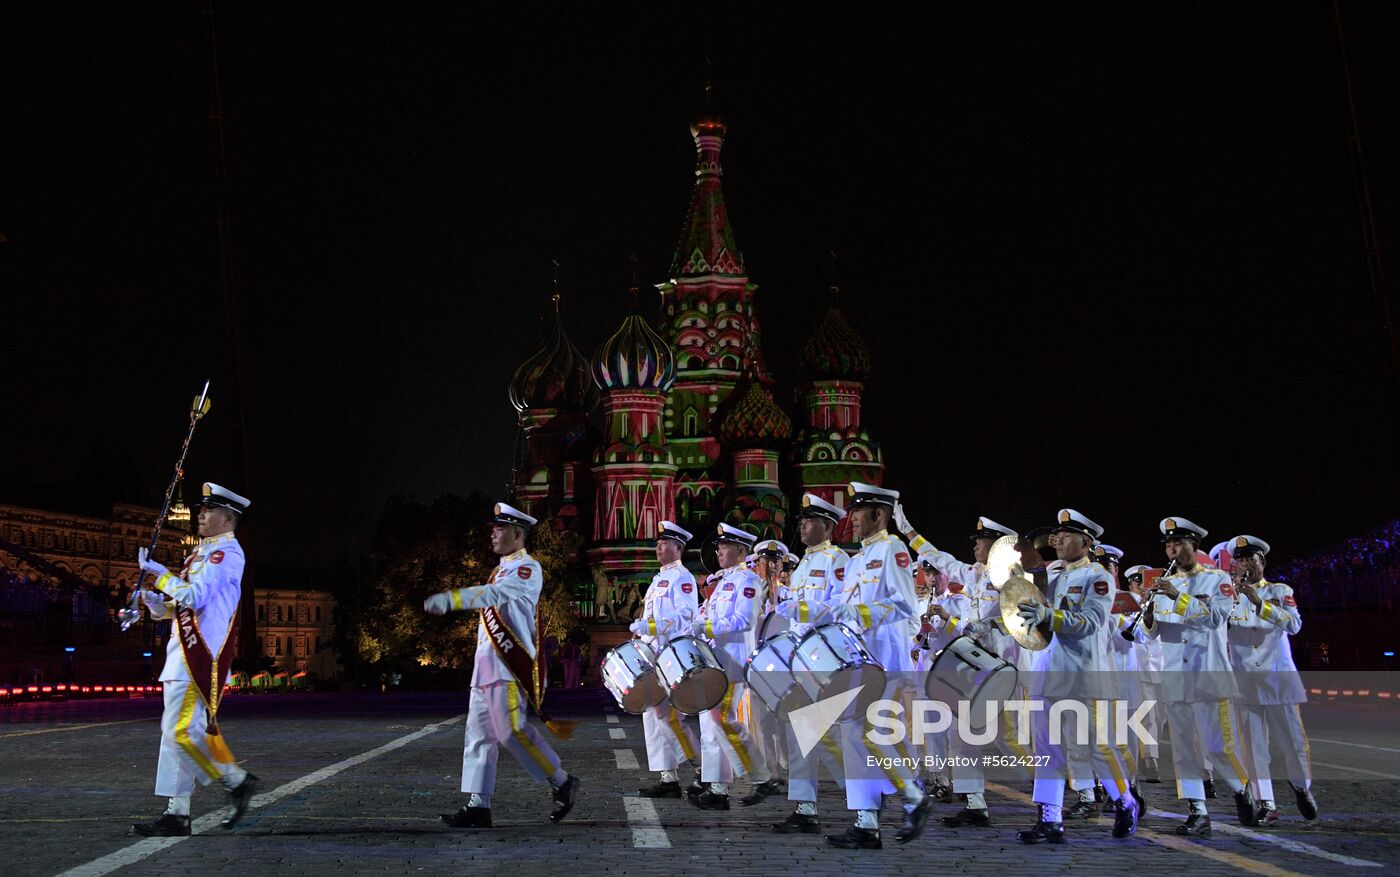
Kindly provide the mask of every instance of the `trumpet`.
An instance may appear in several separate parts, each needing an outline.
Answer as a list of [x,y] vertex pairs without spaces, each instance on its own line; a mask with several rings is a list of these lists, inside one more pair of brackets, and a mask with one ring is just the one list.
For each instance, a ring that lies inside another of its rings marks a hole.
[[[1129,641],[1135,641],[1135,632],[1137,627],[1158,591],[1159,587],[1155,586],[1144,594],[1142,606],[1120,633],[1123,638]],[[1166,578],[1174,574],[1177,566],[1177,561],[1173,559],[1160,578]]]

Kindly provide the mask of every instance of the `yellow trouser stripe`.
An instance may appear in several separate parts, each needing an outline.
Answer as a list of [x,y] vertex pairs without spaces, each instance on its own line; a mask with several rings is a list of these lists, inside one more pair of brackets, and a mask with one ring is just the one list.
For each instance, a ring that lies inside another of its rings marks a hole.
[[697,757],[685,729],[680,720],[679,714],[672,708],[668,707],[668,722],[679,743],[686,758],[690,761],[695,761]]
[[857,610],[862,628],[869,629],[872,625],[872,616],[869,604],[857,604]]
[[728,713],[733,700],[734,686],[732,682],[728,687],[719,709],[718,720],[723,732],[738,756],[745,775],[752,773],[752,761],[737,728],[728,721]]
[[454,610],[462,610],[465,608],[464,603],[460,589],[452,589],[450,592],[450,601],[451,605]]
[[222,773],[189,736],[189,729],[196,710],[201,704],[197,689],[192,681],[187,686],[174,733],[175,740],[197,766],[212,779],[221,779]]
[[[1128,793],[1128,782],[1124,776],[1122,767],[1112,747],[1102,742],[1095,744],[1102,760],[1107,764],[1120,797]],[[1100,701],[1091,701],[1091,712],[1094,731],[1097,737],[1099,705]]]
[[1020,761],[1026,764],[1032,764],[1033,762],[1028,751],[1018,741],[1012,715],[1009,711],[1002,711],[1001,716],[1003,740],[1005,744]]
[[1236,742],[1230,719],[1228,700],[1222,699],[1219,703],[1219,714],[1223,747],[1239,780],[1243,784],[1248,784],[1249,780],[1248,774],[1236,754]]
[[893,765],[888,758],[883,757],[879,751],[871,741],[868,735],[873,726],[867,721],[865,725],[865,732],[861,734],[861,739],[868,752],[877,759],[877,763],[881,764],[883,772],[898,792],[903,793],[905,789],[905,783],[903,779],[895,770]]
[[[547,774],[553,773],[556,767],[539,749],[524,731],[526,718],[520,703],[519,690],[516,683],[506,683],[509,719],[514,737],[530,756],[541,768]],[[520,719],[517,726],[517,715]]]

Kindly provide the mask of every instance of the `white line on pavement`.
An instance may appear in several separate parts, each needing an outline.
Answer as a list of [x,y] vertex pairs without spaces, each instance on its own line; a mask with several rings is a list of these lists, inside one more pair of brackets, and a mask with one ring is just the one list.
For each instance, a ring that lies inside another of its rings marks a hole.
[[[1285,837],[1253,831],[1246,828],[1218,822],[1212,824],[1212,829],[1268,843],[1292,852],[1305,854],[1353,867],[1385,867],[1380,863],[1355,858],[1321,849],[1312,845],[1289,839]],[[1165,819],[1181,819],[1181,814],[1153,809],[1149,811],[1153,816]]]
[[[464,719],[466,714],[461,714],[441,722],[430,724],[413,733],[398,738],[376,748],[320,769],[265,793],[254,795],[249,810],[260,808],[329,778],[343,771],[399,748]],[[61,873],[58,877],[100,877],[127,865],[137,862],[187,839],[183,837],[167,838],[147,838],[115,852]],[[222,809],[192,821],[192,834],[200,834],[217,826],[226,814]]]
[[671,844],[665,830],[661,825],[657,811],[652,801],[645,798],[623,798],[633,836],[634,848],[644,848],[659,849],[670,848]]
[[1343,770],[1366,774],[1375,777],[1387,779],[1400,780],[1400,775],[1374,771],[1340,764],[1318,762],[1314,760],[1311,764],[1317,766]]
[[639,770],[640,766],[637,758],[634,752],[630,749],[618,749],[613,750],[617,769],[622,770]]
[[1347,746],[1394,753],[1400,753],[1400,748],[1392,748],[1323,738],[1312,737],[1308,738],[1313,742],[1319,742],[1337,745]]
[[611,739],[618,740],[626,739],[626,734],[624,729],[620,728],[609,728],[609,735]]
[[606,722],[610,724],[618,724],[620,721],[618,717],[614,714],[610,713],[606,715]]

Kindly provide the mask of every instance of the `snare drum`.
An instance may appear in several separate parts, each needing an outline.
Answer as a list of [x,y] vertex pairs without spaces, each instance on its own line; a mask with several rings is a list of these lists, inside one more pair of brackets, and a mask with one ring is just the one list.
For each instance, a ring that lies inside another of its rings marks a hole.
[[786,719],[790,711],[813,703],[811,694],[800,682],[811,676],[800,665],[794,669],[795,655],[801,641],[797,635],[788,631],[781,631],[760,643],[748,659],[745,668],[745,681],[761,702],[780,719]]
[[985,703],[995,702],[992,722],[1004,708],[1005,702],[1015,695],[1018,675],[1016,667],[965,635],[956,638],[935,656],[925,684],[926,693],[931,699],[947,703],[954,716],[959,716],[959,704],[966,703],[969,712],[968,727],[975,732],[982,732],[989,723]]
[[816,627],[803,637],[797,650],[798,662],[810,675],[811,681],[816,690],[816,699],[823,699],[859,688],[861,692],[843,714],[843,718],[863,716],[868,706],[883,696],[887,677],[883,667],[865,647],[859,637],[843,625],[834,623]]
[[656,664],[662,688],[669,694],[672,706],[684,715],[694,716],[714,708],[723,698],[728,688],[729,682],[722,664],[711,647],[704,641],[692,636],[684,636],[671,640],[658,656]]
[[607,653],[602,666],[603,685],[611,692],[620,707],[629,714],[639,715],[661,704],[667,696],[656,674],[656,656],[650,647],[640,641],[629,641],[618,646]]
[[790,620],[774,611],[769,611],[759,624],[756,641],[761,644],[779,633],[790,630],[792,625]]

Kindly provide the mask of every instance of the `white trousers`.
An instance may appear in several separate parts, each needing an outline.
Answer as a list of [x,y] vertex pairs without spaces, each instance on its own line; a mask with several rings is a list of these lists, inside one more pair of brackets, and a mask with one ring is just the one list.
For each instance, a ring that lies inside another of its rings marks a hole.
[[514,682],[497,682],[481,687],[471,687],[462,764],[461,792],[491,795],[495,786],[498,749],[504,746],[535,781],[546,781],[561,767],[559,758],[537,729],[527,723],[525,697],[520,686]]
[[803,755],[790,722],[784,722],[788,760],[788,801],[816,803],[820,764],[825,764],[838,786],[844,789],[845,781],[841,748],[837,729],[830,729],[807,755]]
[[700,714],[701,760],[701,781],[707,783],[714,782],[729,783],[737,776],[753,775],[759,779],[767,779],[766,767],[750,733],[747,723],[740,714],[746,687],[743,682],[731,682],[724,697],[716,707]]
[[683,761],[696,761],[700,754],[700,745],[695,733],[682,715],[673,709],[668,699],[642,715],[649,769],[656,772],[677,769]]
[[221,762],[210,750],[206,739],[207,713],[196,687],[189,681],[177,680],[163,683],[164,703],[155,795],[166,797],[182,797],[191,795],[197,783],[203,785],[219,780],[235,766]]
[[[1160,701],[1160,683],[1142,681],[1143,702],[1154,702],[1153,706],[1147,711],[1142,720],[1142,724],[1150,734],[1153,740],[1160,741],[1163,729],[1162,717],[1164,712],[1164,708]],[[1159,758],[1159,746],[1157,742],[1142,745],[1140,755],[1149,758],[1155,759]]]
[[[1095,776],[1101,779],[1110,799],[1115,801],[1128,792],[1129,778],[1111,736],[1106,740],[1099,739],[1100,712],[1110,709],[1111,701],[1094,701],[1087,703],[1089,718],[1086,729],[1080,728],[1073,711],[1065,710],[1057,716],[1060,742],[1052,744],[1050,737],[1050,711],[1055,701],[1044,701],[1044,709],[1037,709],[1032,714],[1035,755],[1048,757],[1048,762],[1036,764],[1032,798],[1035,803],[1062,807],[1066,778],[1072,778],[1072,787],[1078,790],[1092,788]],[[1112,723],[1106,715],[1104,719],[1111,735]],[[1087,739],[1080,733],[1087,730]]]
[[1310,788],[1311,781],[1310,745],[1297,704],[1263,705],[1238,704],[1237,708],[1242,728],[1241,735],[1245,765],[1254,784],[1257,801],[1274,801],[1271,773],[1271,742],[1277,743],[1283,754],[1289,781],[1297,788]]
[[1019,774],[1028,775],[1033,762],[1031,754],[1033,744],[1030,740],[1023,744],[1019,740],[1015,716],[1010,711],[1003,711],[998,719],[999,731],[993,742],[984,746],[971,744],[965,741],[957,729],[956,718],[946,733],[951,756],[957,756],[957,763],[951,767],[952,787],[956,794],[984,794],[986,785],[982,755],[997,750],[1014,759]]
[[1166,704],[1166,716],[1172,739],[1172,752],[1179,799],[1200,801],[1205,799],[1203,772],[1206,768],[1205,759],[1222,770],[1223,778],[1233,793],[1242,790],[1248,781],[1248,775],[1241,760],[1235,710],[1228,700],[1223,699],[1216,701],[1186,703],[1174,702]]
[[[840,723],[843,764],[847,766],[846,795],[848,810],[881,810],[882,795],[900,794],[907,797],[907,791],[914,783],[917,770],[907,734],[892,746],[876,744],[867,736],[872,727],[867,721],[867,716],[862,715]],[[903,702],[903,687],[894,681],[888,681],[883,694],[884,699]],[[874,776],[877,768],[882,775]]]

